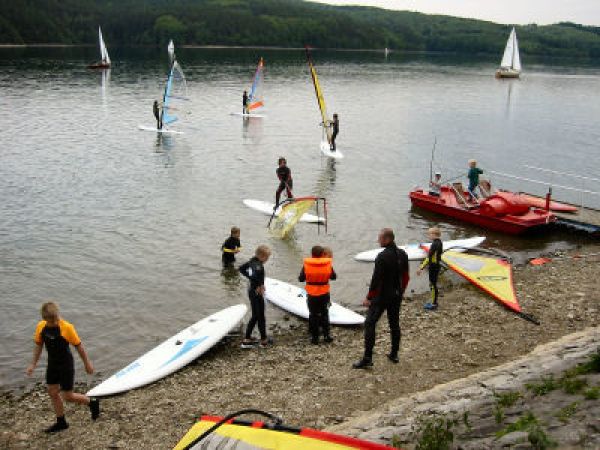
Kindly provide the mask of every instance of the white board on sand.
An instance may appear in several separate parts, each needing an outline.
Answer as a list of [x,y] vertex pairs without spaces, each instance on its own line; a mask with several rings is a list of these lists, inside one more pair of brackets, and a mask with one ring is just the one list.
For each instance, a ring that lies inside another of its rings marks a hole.
[[143,386],[158,380],[178,370],[197,358],[215,345],[241,321],[247,310],[247,305],[239,304],[222,310],[201,320],[179,332],[131,363],[100,384],[89,391],[86,395],[94,397],[110,395],[126,391]]
[[140,125],[138,125],[138,129],[142,130],[143,131],[148,131],[166,134],[183,134],[183,132],[171,129],[164,127],[161,129],[159,129],[155,127]]
[[[263,213],[270,216],[273,214],[274,203],[270,203],[265,201],[249,199],[244,199],[243,202],[246,206],[250,208]],[[309,213],[305,213],[300,219],[299,222],[312,223],[324,223],[325,219]],[[280,211],[281,207],[277,211],[277,215]]]
[[[443,250],[454,249],[459,252],[463,252],[466,249],[476,247],[484,241],[486,237],[475,237],[471,238],[456,240],[443,241]],[[409,260],[420,260],[427,257],[427,253],[419,246],[430,246],[432,243],[412,243],[407,245],[399,246],[402,249],[407,253]],[[382,248],[378,248],[356,254],[354,259],[358,261],[373,262],[377,256],[383,249]]]
[[339,159],[340,159],[344,158],[344,155],[338,150],[332,151],[328,142],[324,141],[322,141],[320,145],[320,149],[322,154],[330,158]]
[[230,115],[235,116],[240,116],[244,118],[264,118],[267,116],[263,114],[251,113],[232,112]]
[[[305,290],[299,287],[280,281],[270,278],[265,278],[265,297],[268,301],[281,308],[293,314],[308,320],[309,314]],[[330,324],[335,325],[359,325],[364,323],[365,318],[361,315],[332,301],[329,311]]]

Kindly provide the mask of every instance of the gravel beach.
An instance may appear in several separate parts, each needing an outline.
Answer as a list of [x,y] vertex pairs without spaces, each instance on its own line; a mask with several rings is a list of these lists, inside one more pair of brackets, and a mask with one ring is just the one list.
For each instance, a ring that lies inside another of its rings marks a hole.
[[[129,448],[172,448],[201,413],[222,415],[245,408],[258,408],[278,414],[289,424],[320,428],[330,427],[361,415],[394,399],[468,376],[515,359],[528,353],[537,346],[600,323],[600,296],[598,289],[600,246],[591,244],[555,258],[551,263],[536,267],[528,265],[516,267],[514,275],[516,289],[523,310],[539,319],[542,325],[537,326],[513,314],[473,287],[464,285],[453,287],[442,281],[440,307],[437,312],[425,312],[422,307],[426,297],[422,295],[404,300],[401,316],[402,336],[400,364],[391,364],[385,356],[389,348],[389,337],[386,319],[380,321],[373,370],[351,370],[351,365],[362,353],[362,328],[334,328],[334,343],[310,346],[305,322],[291,318],[272,328],[276,345],[267,349],[241,350],[238,337],[230,337],[204,356],[179,372],[150,386],[101,401],[102,413],[97,422],[91,422],[87,408],[67,404],[66,411],[71,428],[57,435],[47,436],[41,430],[55,420],[43,384],[26,393],[4,392],[0,398],[0,448],[64,449]],[[81,391],[89,386],[78,385]]]

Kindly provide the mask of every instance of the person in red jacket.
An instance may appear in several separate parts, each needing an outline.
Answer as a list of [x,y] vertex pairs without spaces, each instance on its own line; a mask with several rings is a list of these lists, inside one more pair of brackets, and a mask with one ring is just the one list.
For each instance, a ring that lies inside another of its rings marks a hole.
[[363,358],[357,362],[353,364],[353,368],[360,369],[373,366],[372,357],[375,340],[375,331],[376,325],[382,314],[386,311],[391,334],[391,351],[386,357],[395,364],[399,362],[398,356],[401,334],[399,319],[402,297],[409,280],[409,268],[408,257],[405,251],[397,247],[393,230],[389,228],[385,228],[380,231],[378,238],[380,245],[385,249],[377,256],[368,294],[362,304],[368,307],[367,315],[364,326],[365,349]]
[[329,310],[330,304],[330,291],[329,280],[335,280],[337,276],[332,266],[332,259],[330,254],[325,254],[325,249],[317,245],[312,248],[310,258],[305,258],[301,272],[298,278],[300,282],[306,282],[307,302],[309,313],[309,329],[311,336],[311,342],[316,345],[319,343],[320,329],[323,331],[324,342],[329,343],[334,341],[330,334]]

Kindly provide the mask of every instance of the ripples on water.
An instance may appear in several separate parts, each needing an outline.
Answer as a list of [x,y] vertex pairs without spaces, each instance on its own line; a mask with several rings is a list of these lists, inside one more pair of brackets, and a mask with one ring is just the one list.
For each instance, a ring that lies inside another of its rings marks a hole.
[[[248,87],[259,52],[254,50],[179,50],[177,56],[187,75],[191,112],[179,124],[185,135],[161,136],[136,130],[139,124],[153,125],[152,101],[161,96],[167,64],[154,51],[114,50],[114,68],[107,74],[85,70],[85,63],[95,58],[88,49],[0,50],[0,137],[4,144],[0,161],[1,220],[0,233],[1,314],[0,345],[0,385],[20,386],[31,351],[31,338],[41,302],[50,297],[58,300],[66,318],[76,325],[99,371],[98,378],[104,377],[186,325],[225,306],[245,301],[245,281],[220,273],[220,246],[232,225],[241,225],[244,250],[239,259],[248,259],[259,242],[271,245],[275,252],[266,269],[270,276],[294,282],[303,257],[317,241],[333,247],[339,279],[333,286],[334,299],[357,308],[366,289],[372,266],[351,261],[352,254],[374,247],[378,229],[393,226],[400,242],[419,240],[438,217],[410,209],[407,191],[429,177],[429,155],[436,136],[438,165],[449,178],[461,174],[467,159],[477,158],[481,167],[561,184],[570,182],[529,170],[525,164],[597,176],[600,108],[600,69],[594,66],[568,67],[539,64],[527,67],[521,82],[494,80],[495,60],[454,61],[448,57],[392,55],[387,62],[378,54],[315,53],[314,57],[330,112],[339,112],[341,122],[340,147],[348,157],[337,163],[318,157],[319,115],[302,52],[262,52],[266,61],[265,97],[268,119],[244,121],[228,114],[240,109],[240,92]],[[300,224],[293,239],[284,242],[270,237],[265,228],[268,218],[243,207],[242,198],[272,199],[276,183],[274,172],[278,156],[285,155],[293,172],[296,195],[316,194],[328,197],[330,217],[329,233],[318,235],[315,227]],[[490,244],[525,256],[558,245],[571,245],[577,241],[563,236],[516,239],[488,233]],[[482,234],[482,230],[442,222],[445,238]],[[270,320],[279,319],[282,312],[269,308]],[[506,188],[524,188],[506,181]],[[599,190],[582,182],[581,188]]]

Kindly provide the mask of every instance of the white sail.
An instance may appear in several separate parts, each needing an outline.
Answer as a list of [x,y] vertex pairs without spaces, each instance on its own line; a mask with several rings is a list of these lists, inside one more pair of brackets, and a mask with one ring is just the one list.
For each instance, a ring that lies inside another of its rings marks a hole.
[[500,65],[501,68],[512,68],[513,64],[514,49],[515,37],[516,35],[514,27],[513,28],[508,39]]
[[518,41],[516,33],[513,27],[513,38],[514,36],[513,45],[513,55],[512,68],[517,71],[521,72],[521,64],[519,50]]
[[103,39],[101,28],[99,26],[99,40],[101,57],[101,61],[107,64],[110,64],[111,62],[106,46]]
[[168,52],[171,63],[172,62],[175,60],[175,51],[174,44],[172,40],[171,39],[168,45]]

